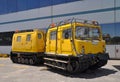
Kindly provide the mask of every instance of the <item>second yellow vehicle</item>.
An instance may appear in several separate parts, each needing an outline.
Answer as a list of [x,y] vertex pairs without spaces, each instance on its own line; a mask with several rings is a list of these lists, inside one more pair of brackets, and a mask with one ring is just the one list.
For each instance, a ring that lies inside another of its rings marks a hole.
[[11,59],[14,63],[18,63],[31,64],[31,65],[36,64],[43,62],[43,58],[45,49],[44,50],[45,46],[45,35],[44,31],[36,29],[35,30],[19,31],[17,32],[13,35],[12,44]]

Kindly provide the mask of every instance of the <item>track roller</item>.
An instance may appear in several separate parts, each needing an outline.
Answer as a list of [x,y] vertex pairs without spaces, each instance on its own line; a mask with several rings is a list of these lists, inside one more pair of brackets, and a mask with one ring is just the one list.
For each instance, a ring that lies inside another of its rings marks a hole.
[[73,73],[73,68],[71,64],[68,64],[66,69],[67,69],[68,72]]
[[33,59],[31,57],[29,60],[30,65],[34,65],[35,63]]
[[21,63],[24,64],[25,63],[25,59],[23,58],[21,58]]
[[29,59],[26,58],[25,60],[25,64],[29,64]]
[[21,58],[18,58],[18,63],[21,63]]

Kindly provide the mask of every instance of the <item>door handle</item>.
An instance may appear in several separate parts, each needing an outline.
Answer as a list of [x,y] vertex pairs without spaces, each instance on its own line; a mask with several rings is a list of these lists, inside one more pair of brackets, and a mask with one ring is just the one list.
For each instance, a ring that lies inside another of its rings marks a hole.
[[64,43],[63,39],[61,43]]

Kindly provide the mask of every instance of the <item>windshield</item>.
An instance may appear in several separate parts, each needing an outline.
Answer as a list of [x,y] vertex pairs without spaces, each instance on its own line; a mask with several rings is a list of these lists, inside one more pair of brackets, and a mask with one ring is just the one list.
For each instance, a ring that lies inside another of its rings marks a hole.
[[78,26],[76,28],[76,34],[75,35],[76,39],[87,40],[91,39],[94,40],[99,40],[100,34],[99,29],[97,28],[92,28],[88,27],[90,28],[86,27],[82,27]]

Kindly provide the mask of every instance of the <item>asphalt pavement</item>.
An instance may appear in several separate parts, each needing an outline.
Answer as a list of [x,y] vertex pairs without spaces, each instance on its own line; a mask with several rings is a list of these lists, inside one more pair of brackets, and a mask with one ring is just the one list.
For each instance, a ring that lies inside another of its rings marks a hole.
[[47,67],[42,65],[34,66],[19,64],[12,63],[10,59],[8,58],[0,58],[0,82],[120,82],[120,60],[109,60],[107,65],[97,70],[88,70],[82,73],[72,74],[70,74],[64,71],[55,69],[47,68]]

